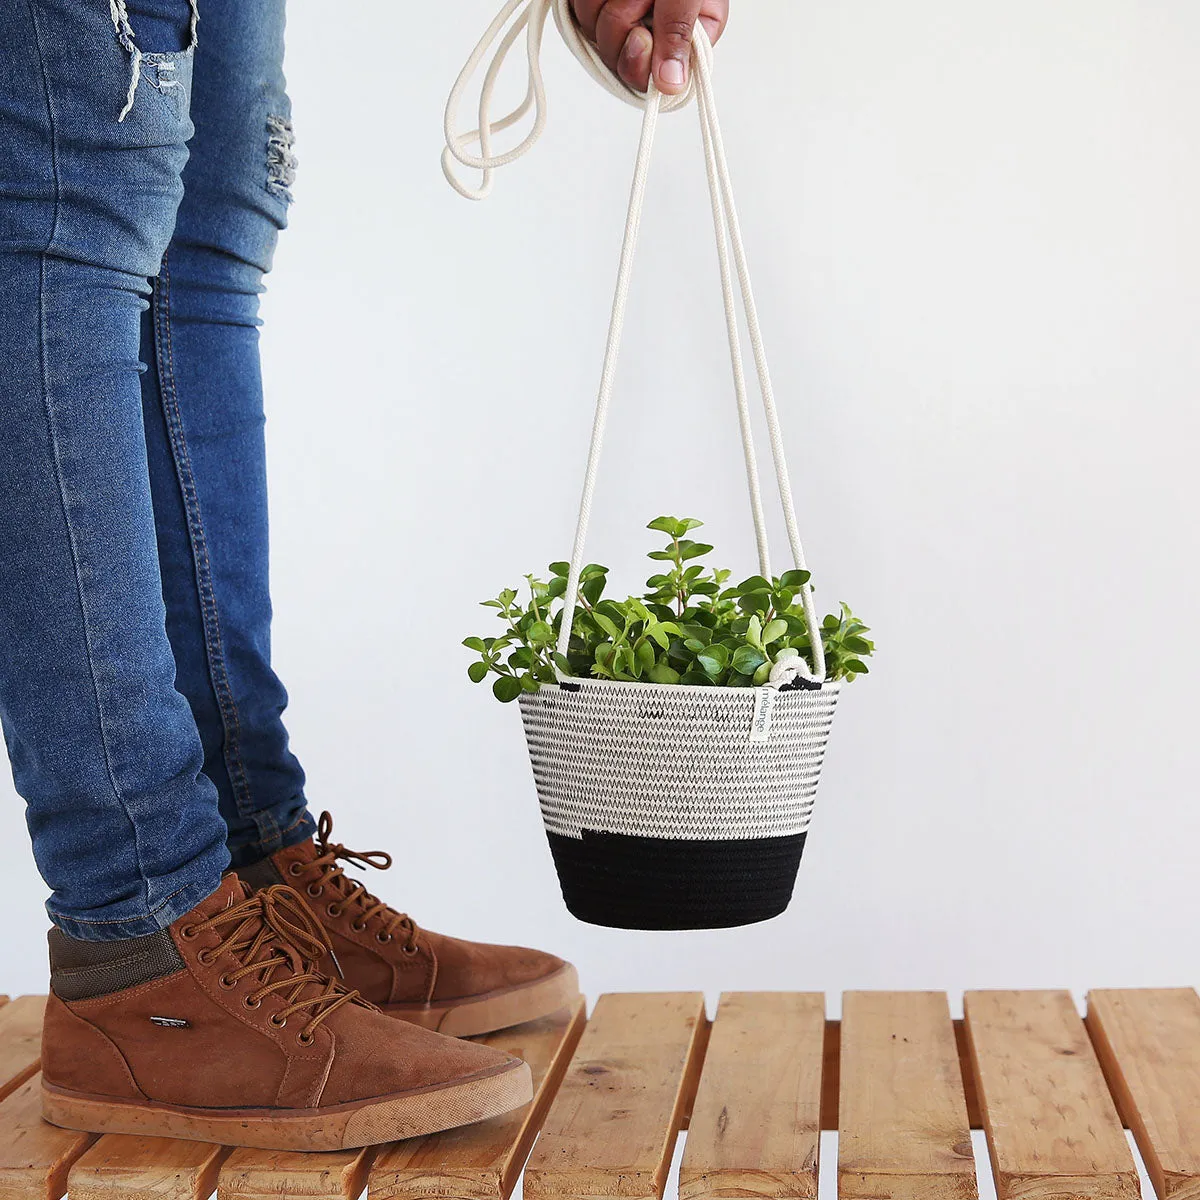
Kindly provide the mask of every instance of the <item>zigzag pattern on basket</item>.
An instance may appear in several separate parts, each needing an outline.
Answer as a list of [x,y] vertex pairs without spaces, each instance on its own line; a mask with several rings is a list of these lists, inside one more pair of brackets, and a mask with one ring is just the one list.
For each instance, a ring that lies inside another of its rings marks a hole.
[[577,692],[550,686],[521,699],[522,716],[545,825],[549,832],[578,839],[584,830],[683,840],[742,840],[793,836],[807,831],[840,688],[828,683],[819,691],[780,692],[776,694],[769,739],[759,744],[749,740],[758,689],[581,683]]

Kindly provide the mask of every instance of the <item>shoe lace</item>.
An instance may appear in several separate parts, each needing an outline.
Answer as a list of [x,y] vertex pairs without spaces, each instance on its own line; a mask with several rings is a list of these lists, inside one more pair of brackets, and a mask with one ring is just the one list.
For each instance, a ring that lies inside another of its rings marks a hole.
[[301,896],[287,886],[275,885],[252,894],[211,917],[180,929],[183,937],[189,940],[206,931],[226,931],[219,945],[199,951],[197,958],[203,965],[211,965],[221,954],[231,954],[239,965],[222,977],[227,987],[246,977],[257,975],[259,986],[245,997],[246,1007],[257,1008],[269,994],[284,994],[285,1004],[268,1018],[275,1026],[282,1027],[293,1014],[308,1013],[308,1020],[299,1035],[302,1043],[309,1044],[317,1027],[341,1006],[352,1004],[373,1008],[356,990],[347,989],[314,968],[324,954],[332,951],[328,935],[309,910]]
[[382,928],[375,936],[382,942],[386,942],[401,934],[405,937],[401,949],[408,954],[415,954],[418,949],[419,926],[408,914],[400,912],[367,891],[362,883],[346,875],[342,862],[356,867],[388,870],[393,864],[393,857],[385,851],[356,851],[331,841],[333,823],[331,813],[323,812],[319,818],[316,839],[317,857],[305,864],[296,864],[303,869],[295,871],[298,876],[320,871],[322,875],[322,884],[332,886],[340,893],[344,905],[351,905],[359,909],[357,927],[361,930],[372,920],[381,921]]

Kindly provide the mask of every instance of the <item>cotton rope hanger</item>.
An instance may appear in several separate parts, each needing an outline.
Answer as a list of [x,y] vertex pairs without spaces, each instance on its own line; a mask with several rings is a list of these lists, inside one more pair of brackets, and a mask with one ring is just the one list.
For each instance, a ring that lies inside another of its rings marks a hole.
[[[451,91],[445,114],[446,147],[442,156],[443,170],[452,187],[467,199],[482,200],[491,193],[495,170],[516,161],[531,150],[545,129],[547,107],[540,52],[550,11],[564,41],[589,74],[611,94],[644,112],[569,575],[557,652],[565,657],[571,635],[600,458],[615,378],[658,115],[698,102],[742,443],[761,575],[771,580],[770,558],[738,324],[734,270],[742,298],[792,558],[798,570],[806,570],[783,441],[712,85],[713,50],[702,22],[696,22],[689,87],[678,96],[665,96],[650,82],[647,95],[630,88],[610,72],[576,23],[569,0],[508,0],[472,52]],[[825,655],[810,582],[799,589],[811,640],[812,665],[798,655],[778,662],[770,677],[777,687],[801,679],[822,684],[826,675]],[[503,64],[523,32],[527,42],[528,82],[525,98],[510,113],[491,119],[492,98]],[[458,115],[467,86],[497,40],[499,45],[485,72],[480,95],[478,128],[459,134]],[[492,153],[493,136],[517,124],[533,109],[533,127],[520,143],[504,153]],[[479,186],[472,188],[458,178],[456,164],[482,172]]]

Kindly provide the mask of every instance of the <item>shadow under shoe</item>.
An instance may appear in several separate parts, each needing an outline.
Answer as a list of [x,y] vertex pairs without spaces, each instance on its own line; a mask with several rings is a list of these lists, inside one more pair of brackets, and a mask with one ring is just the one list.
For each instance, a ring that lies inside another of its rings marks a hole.
[[240,877],[252,887],[267,887],[283,883],[300,890],[330,937],[332,957],[323,965],[390,1015],[460,1038],[478,1035],[548,1016],[574,1002],[580,993],[576,968],[555,955],[521,947],[488,945],[445,936],[421,928],[408,916],[369,893],[362,883],[346,875],[344,864],[388,870],[394,859],[385,851],[355,851],[331,840],[333,821],[328,811],[320,816],[316,837],[284,849],[252,866],[237,869]]
[[159,934],[123,941],[85,942],[51,931],[51,989],[43,1035],[43,1106],[46,1120],[71,1129],[175,1137],[270,1149],[329,1150],[388,1142],[479,1121],[517,1108],[533,1098],[529,1067],[511,1056],[397,1022],[317,969],[330,940],[295,891],[278,885],[250,895],[238,877],[228,874],[216,894]]

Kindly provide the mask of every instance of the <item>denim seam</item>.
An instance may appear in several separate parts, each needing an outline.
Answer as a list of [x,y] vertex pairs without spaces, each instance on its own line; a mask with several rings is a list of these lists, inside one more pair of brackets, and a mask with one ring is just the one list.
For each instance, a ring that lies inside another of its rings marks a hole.
[[56,240],[61,212],[61,184],[57,127],[42,35],[36,4],[29,0],[28,7],[37,45],[40,72],[43,86],[50,137],[51,162],[54,185],[53,215],[50,231],[42,251],[43,255],[50,252]]
[[62,469],[61,451],[55,425],[47,358],[48,333],[45,302],[47,257],[57,235],[61,211],[58,128],[54,112],[53,96],[47,72],[43,38],[36,8],[31,2],[30,11],[38,49],[39,63],[46,100],[54,181],[54,215],[47,245],[39,259],[38,333],[42,399],[62,516],[71,552],[72,568],[83,629],[89,677],[96,703],[96,716],[106,774],[116,800],[131,828],[134,856],[143,893],[145,908],[149,908],[149,884],[144,867],[138,828],[116,779],[99,686],[95,671],[91,618],[85,598],[79,559],[78,537],[71,521]]
[[96,919],[81,917],[58,911],[50,904],[46,904],[46,910],[53,919],[59,919],[87,925],[124,925],[134,921],[151,918],[179,895],[197,886],[190,882],[183,885],[162,900],[152,908],[148,907],[146,913],[139,917],[132,918]]
[[90,940],[103,928],[104,940],[116,937],[138,937],[167,928],[214,893],[219,885],[194,883],[185,886],[156,908],[151,916],[134,917],[110,922],[92,922],[68,915],[54,913],[47,909],[55,925],[71,936]]
[[206,535],[177,395],[170,313],[170,273],[168,259],[165,255],[154,295],[157,302],[154,320],[161,398],[177,477],[185,510],[203,626],[210,680],[221,716],[224,733],[222,750],[240,816],[254,816],[249,781],[240,754],[240,715],[230,687]]

